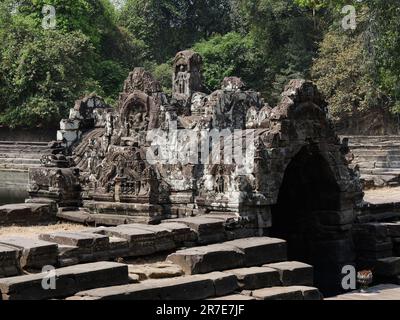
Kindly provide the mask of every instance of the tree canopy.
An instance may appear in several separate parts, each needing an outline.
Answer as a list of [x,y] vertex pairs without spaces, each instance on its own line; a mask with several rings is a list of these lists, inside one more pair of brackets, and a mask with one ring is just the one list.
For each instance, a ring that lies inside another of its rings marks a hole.
[[[177,51],[193,48],[204,57],[204,80],[209,89],[217,89],[225,76],[240,76],[248,86],[261,92],[271,105],[275,104],[284,85],[291,79],[301,77],[315,81],[329,102],[332,118],[339,121],[347,117],[357,118],[372,110],[394,114],[400,114],[400,59],[397,53],[400,48],[400,21],[397,17],[400,7],[398,0],[382,1],[378,0],[352,1],[336,0],[104,0],[2,0],[0,6],[0,123],[9,126],[51,126],[64,116],[75,100],[87,93],[96,92],[112,104],[117,98],[126,74],[136,66],[143,66],[151,70],[160,80],[168,94],[171,84],[171,61]],[[356,6],[356,30],[344,30],[341,23],[346,14],[341,9],[348,4]],[[45,4],[55,7],[56,24],[54,28],[43,28],[43,20],[46,16]]]

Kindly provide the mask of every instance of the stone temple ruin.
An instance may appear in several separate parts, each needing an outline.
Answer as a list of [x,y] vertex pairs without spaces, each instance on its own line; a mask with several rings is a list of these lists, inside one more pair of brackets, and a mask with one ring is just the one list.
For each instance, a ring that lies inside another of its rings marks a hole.
[[[258,93],[247,89],[240,78],[225,78],[220,89],[209,94],[202,83],[201,70],[202,58],[196,52],[184,51],[177,54],[173,68],[173,92],[170,100],[162,91],[160,83],[142,68],[136,68],[127,78],[116,109],[112,109],[96,96],[90,96],[77,102],[68,119],[62,121],[58,137],[49,155],[43,158],[43,167],[30,170],[30,201],[39,201],[44,198],[56,201],[61,215],[70,215],[70,219],[92,219],[100,224],[148,223],[156,224],[164,220],[203,215],[231,215],[232,229],[239,228],[241,237],[268,235],[288,240],[288,258],[309,263],[314,266],[316,283],[322,289],[331,290],[332,283],[336,283],[343,264],[355,264],[350,229],[355,217],[354,209],[363,197],[356,174],[348,168],[339,139],[327,117],[327,107],[313,83],[301,80],[293,80],[285,87],[280,103],[272,109]],[[191,157],[210,145],[207,140],[212,132],[228,132],[232,135],[214,137],[213,142],[219,152],[209,154],[205,161],[186,161]],[[149,140],[149,132],[162,132],[171,138],[164,146]],[[239,163],[222,153],[222,140],[226,146],[245,159]],[[174,132],[191,132],[190,138]]]
[[[61,219],[94,226],[79,232],[43,234],[33,243],[20,238],[0,239],[0,277],[12,277],[0,281],[3,299],[36,298],[106,299],[110,298],[139,299],[202,299],[221,296],[240,299],[321,299],[320,291],[327,296],[342,292],[342,266],[375,267],[381,270],[395,262],[378,260],[392,256],[398,228],[391,226],[390,232],[371,215],[372,207],[363,208],[363,194],[357,170],[349,166],[349,149],[343,146],[327,116],[327,106],[314,84],[303,80],[293,80],[286,86],[279,104],[273,108],[257,92],[247,89],[241,79],[234,77],[225,78],[220,89],[211,93],[202,83],[201,71],[202,57],[193,51],[179,52],[174,60],[172,96],[167,96],[153,76],[142,68],[133,69],[126,80],[116,108],[109,107],[100,97],[92,95],[76,102],[68,119],[62,120],[56,141],[51,143],[41,160],[42,166],[29,169],[29,199],[17,208],[0,208],[1,217],[12,217],[15,210],[30,210],[43,221],[54,213]],[[61,278],[71,275],[93,277],[83,285],[76,283],[61,293],[44,293],[40,288],[32,289],[35,275],[21,276],[21,268],[35,269],[52,263],[56,263]],[[145,266],[144,270],[129,266],[130,272],[139,276],[132,285],[124,259],[148,256],[167,252],[167,262]],[[29,291],[14,286],[14,281],[21,282],[22,276]],[[109,274],[108,280],[99,277],[94,269]],[[174,279],[153,280],[168,274]]]

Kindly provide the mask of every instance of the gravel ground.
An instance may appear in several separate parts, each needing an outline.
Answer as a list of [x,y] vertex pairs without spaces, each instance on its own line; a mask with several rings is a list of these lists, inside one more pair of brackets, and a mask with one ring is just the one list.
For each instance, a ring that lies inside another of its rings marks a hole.
[[47,225],[39,226],[34,226],[18,227],[14,226],[8,227],[0,227],[0,236],[21,236],[30,238],[30,237],[34,238],[38,235],[44,233],[48,233],[66,231],[76,231],[85,229],[85,227],[81,225],[77,224],[67,223],[58,223],[56,224]]

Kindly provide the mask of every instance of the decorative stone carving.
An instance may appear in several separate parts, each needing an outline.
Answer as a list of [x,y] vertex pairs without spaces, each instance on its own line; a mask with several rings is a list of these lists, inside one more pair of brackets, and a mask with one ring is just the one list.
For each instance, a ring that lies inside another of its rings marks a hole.
[[[302,80],[293,80],[287,85],[278,106],[271,108],[257,92],[246,90],[240,78],[232,77],[223,79],[222,89],[207,95],[201,81],[201,57],[193,51],[182,51],[175,56],[173,67],[173,93],[170,101],[161,90],[161,86],[150,73],[141,68],[134,69],[127,78],[116,109],[110,109],[92,96],[79,101],[71,113],[70,120],[63,122],[64,129],[76,129],[75,119],[85,124],[92,122],[91,130],[84,132],[78,144],[73,144],[72,153],[76,167],[80,169],[79,181],[82,200],[88,208],[102,208],[121,215],[152,215],[152,219],[211,212],[231,212],[248,219],[255,231],[262,233],[264,229],[271,227],[271,212],[278,201],[286,170],[302,150],[308,150],[327,165],[333,179],[343,194],[337,199],[337,207],[349,210],[360,198],[360,190],[357,178],[349,169],[341,151],[341,145],[327,117],[327,106],[313,83]],[[207,141],[221,150],[192,158],[189,153],[195,145],[199,146],[194,155],[207,149]],[[53,154],[44,165],[56,167],[62,166],[63,157]],[[59,186],[68,183],[59,172],[53,177]],[[38,194],[42,187],[32,176],[32,185]],[[127,203],[133,204],[137,211],[127,212]],[[149,140],[149,134],[156,131],[161,134]],[[233,155],[225,152],[224,147],[232,148]],[[153,156],[149,159],[149,150],[153,150]]]
[[173,73],[173,86],[172,90],[173,94],[173,98],[179,101],[190,101],[192,94],[197,91],[201,92],[203,88],[201,76],[201,72],[202,60],[201,56],[193,51],[189,50],[180,52],[175,57],[173,65],[174,72]]
[[222,89],[225,91],[239,91],[244,89],[245,85],[241,79],[237,77],[225,77],[222,83]]

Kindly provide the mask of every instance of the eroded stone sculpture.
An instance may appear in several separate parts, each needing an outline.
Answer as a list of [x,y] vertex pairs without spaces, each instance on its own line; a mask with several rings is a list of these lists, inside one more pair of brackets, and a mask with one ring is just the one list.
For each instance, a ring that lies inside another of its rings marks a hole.
[[[332,182],[332,190],[321,195],[304,195],[312,204],[307,222],[299,234],[305,235],[314,227],[318,229],[317,236],[308,241],[330,239],[333,232],[340,241],[335,245],[340,246],[347,241],[354,216],[354,205],[362,199],[361,188],[356,175],[349,168],[341,148],[341,144],[327,116],[327,106],[315,86],[305,80],[293,80],[287,85],[277,106],[271,108],[258,92],[246,89],[241,78],[232,77],[224,79],[220,89],[208,94],[201,82],[201,56],[191,50],[177,53],[173,67],[173,85],[171,98],[162,92],[160,83],[142,68],[137,68],[129,74],[115,109],[110,108],[99,97],[91,96],[77,102],[68,120],[63,120],[57,146],[64,145],[63,158],[53,154],[44,163],[44,167],[31,172],[31,197],[73,198],[89,212],[133,216],[140,222],[155,223],[163,219],[201,214],[227,213],[247,219],[248,235],[268,233],[276,219],[278,225],[282,210],[296,211],[296,205],[285,207],[280,200],[280,195],[295,196],[307,189],[307,177],[302,177],[301,167],[312,161],[319,162],[322,176],[327,176],[325,184]],[[298,190],[285,190],[291,169],[299,171]],[[318,185],[318,174],[310,178]],[[69,140],[67,132],[75,132]]]

